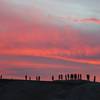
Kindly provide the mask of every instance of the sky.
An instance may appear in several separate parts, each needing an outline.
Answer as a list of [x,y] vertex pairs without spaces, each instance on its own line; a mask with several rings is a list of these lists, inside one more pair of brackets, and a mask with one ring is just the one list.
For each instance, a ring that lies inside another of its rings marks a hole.
[[37,75],[41,75],[42,78],[48,80],[52,74],[56,76],[56,78],[59,73],[78,73],[85,74],[89,73],[92,77],[95,75],[97,76],[97,80],[100,81],[100,25],[100,10],[99,3],[100,5],[100,0],[45,0],[0,0],[0,73],[4,75],[4,77],[9,78],[23,78],[26,73],[34,78]]

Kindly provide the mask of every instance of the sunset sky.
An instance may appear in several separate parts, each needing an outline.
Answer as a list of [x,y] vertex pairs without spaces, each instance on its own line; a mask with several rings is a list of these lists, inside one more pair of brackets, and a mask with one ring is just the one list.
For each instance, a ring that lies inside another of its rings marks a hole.
[[97,75],[98,79],[99,82],[100,80],[100,0],[0,0],[0,72],[1,74],[5,74],[5,77],[10,77],[8,78],[15,77],[22,78],[25,74],[26,73],[34,78],[35,75],[41,75],[43,79],[50,79],[47,77],[53,74],[55,75],[55,76],[60,73],[79,73],[86,74],[88,73],[92,75]]

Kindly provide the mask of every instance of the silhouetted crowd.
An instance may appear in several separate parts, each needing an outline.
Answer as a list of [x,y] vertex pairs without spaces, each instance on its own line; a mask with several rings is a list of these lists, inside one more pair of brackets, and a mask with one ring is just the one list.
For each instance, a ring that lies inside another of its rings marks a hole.
[[[82,74],[68,74],[62,75],[64,74],[59,74],[58,76],[58,80],[84,80],[82,78]],[[86,74],[86,80],[89,81],[90,81],[90,75],[88,74]],[[56,80],[55,79],[54,75],[52,75],[52,81]],[[96,77],[95,75],[93,81],[96,82]]]
[[[59,82],[61,80],[84,80],[82,78],[82,74],[78,74],[74,73],[76,74],[64,74],[66,75],[60,74],[59,73],[58,78]],[[31,76],[28,77],[27,73],[25,76],[25,80],[31,80]],[[89,81],[90,81],[90,75],[88,74],[86,74],[86,80]],[[36,81],[40,81],[41,80],[41,76],[36,76]],[[55,81],[56,80],[53,74],[52,76],[52,81]],[[96,82],[96,76],[94,76],[93,79],[94,82]],[[2,73],[0,76],[0,79],[3,79]]]
[[[82,78],[82,74],[68,74],[62,75],[64,74],[59,74],[58,76],[58,80],[84,80]],[[90,81],[90,75],[88,74],[86,74],[86,80],[89,81]],[[36,76],[36,81],[40,81],[41,80],[41,76]],[[55,78],[53,74],[52,77],[52,81],[55,81]],[[26,74],[25,76],[25,80],[28,80],[28,76]],[[96,82],[96,77],[95,75],[93,81]],[[29,80],[31,80],[31,77],[29,75]]]
[[80,74],[68,74],[62,75],[64,74],[59,74],[58,76],[58,80],[82,80],[82,75]]

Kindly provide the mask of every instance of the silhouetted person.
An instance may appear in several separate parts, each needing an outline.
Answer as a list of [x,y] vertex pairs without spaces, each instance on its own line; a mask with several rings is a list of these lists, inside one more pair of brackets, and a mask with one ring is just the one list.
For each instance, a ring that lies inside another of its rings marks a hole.
[[82,80],[82,74],[79,74],[79,80]]
[[36,81],[40,81],[40,76],[36,76]]
[[38,76],[38,81],[40,81],[40,76]]
[[58,80],[60,80],[60,73],[58,76]]
[[73,74],[71,74],[70,77],[71,80],[73,80]]
[[0,79],[3,79],[2,74],[0,75]]
[[54,76],[52,74],[52,81],[54,81]]
[[38,78],[36,75],[36,80],[37,82]]
[[78,74],[78,80],[80,80],[80,74]]
[[61,74],[59,74],[58,78],[59,76],[59,80],[63,80],[63,75]]
[[65,75],[65,80],[67,80],[67,75]]
[[74,80],[77,80],[77,74],[74,74]]
[[25,75],[25,80],[27,80],[27,75]]
[[31,80],[31,76],[29,76],[29,80]]
[[94,84],[96,81],[96,76],[94,76]]
[[58,76],[58,80],[60,80],[60,73]]
[[87,76],[87,80],[90,81],[90,75],[89,74],[85,75]]
[[61,80],[63,80],[63,75],[61,73]]

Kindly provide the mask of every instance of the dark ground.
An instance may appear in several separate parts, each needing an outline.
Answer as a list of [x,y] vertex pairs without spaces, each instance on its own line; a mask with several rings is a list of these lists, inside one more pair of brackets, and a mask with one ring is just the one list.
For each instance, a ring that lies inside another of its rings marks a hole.
[[44,81],[46,82],[40,81],[42,82],[34,81],[29,81],[13,80],[0,80],[0,100],[100,100],[100,83],[96,83],[85,81],[60,81],[48,82]]

